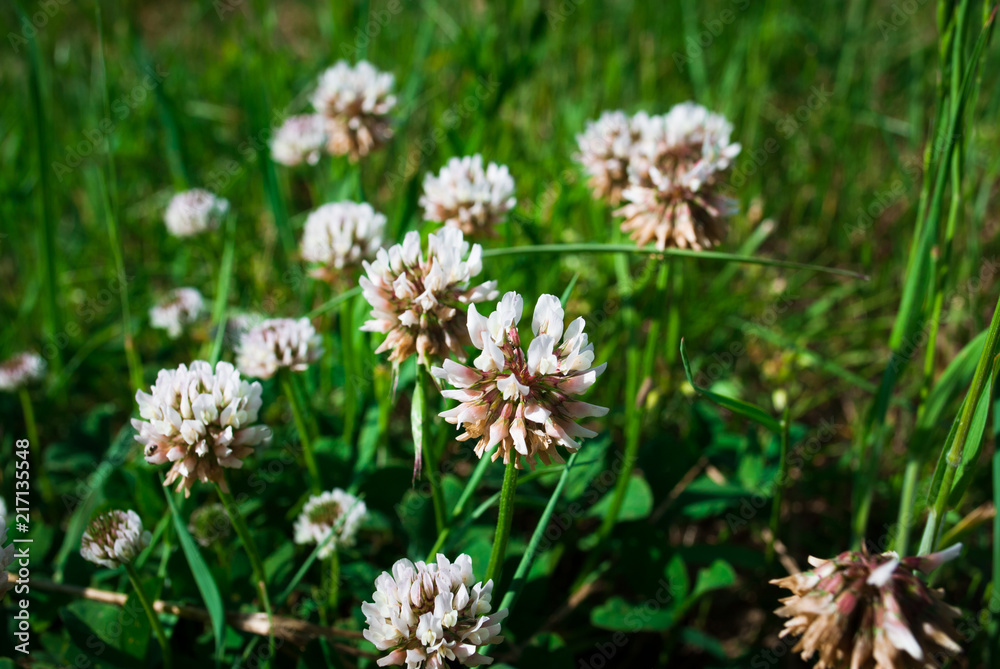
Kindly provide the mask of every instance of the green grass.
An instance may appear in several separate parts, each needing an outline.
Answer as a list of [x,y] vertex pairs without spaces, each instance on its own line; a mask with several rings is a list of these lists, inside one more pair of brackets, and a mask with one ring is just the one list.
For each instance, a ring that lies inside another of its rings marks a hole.
[[[431,549],[472,555],[478,579],[498,573],[493,602],[512,605],[494,667],[597,667],[604,648],[615,647],[607,666],[743,667],[778,646],[777,589],[765,584],[796,564],[861,545],[931,550],[940,538],[963,534],[964,554],[933,577],[966,616],[990,610],[1000,566],[995,523],[967,515],[997,498],[995,395],[998,282],[998,127],[997,46],[983,30],[990,7],[974,0],[918,4],[911,16],[887,0],[823,3],[735,0],[697,2],[336,2],[28,3],[0,8],[9,31],[0,65],[0,361],[26,348],[43,353],[50,373],[26,395],[0,392],[0,497],[14,507],[15,441],[38,431],[40,461],[55,497],[32,496],[33,667],[70,666],[80,654],[101,667],[142,667],[161,658],[155,642],[140,647],[108,634],[122,609],[44,588],[45,582],[131,593],[125,573],[95,568],[79,556],[79,538],[92,514],[113,507],[135,509],[157,537],[136,570],[151,597],[210,610],[205,622],[162,617],[177,667],[235,666],[267,655],[268,642],[223,623],[222,612],[262,612],[253,572],[263,570],[277,615],[329,622],[348,635],[279,650],[273,666],[375,666],[337,644],[370,654],[359,603],[371,600],[374,578],[399,558],[424,559]],[[551,465],[507,481],[501,461],[482,466],[452,426],[433,417],[447,405],[430,382],[420,385],[411,360],[396,371],[374,351],[378,339],[356,330],[368,313],[355,289],[331,290],[307,277],[296,249],[307,213],[324,202],[361,196],[388,217],[388,239],[433,228],[420,220],[421,180],[451,157],[475,153],[508,166],[517,184],[518,208],[486,247],[482,277],[523,294],[530,307],[543,292],[563,296],[568,318],[582,316],[605,372],[584,400],[610,408],[570,467]],[[234,541],[212,549],[197,547],[185,528],[191,511],[218,498],[212,486],[196,485],[190,500],[163,496],[159,475],[132,440],[135,387],[147,389],[157,372],[205,355],[233,361],[233,342],[213,326],[240,310],[311,319],[324,337],[326,356],[291,384],[265,381],[262,417],[275,439],[228,478],[262,565]],[[741,204],[724,243],[710,253],[660,255],[631,247],[605,203],[593,201],[574,159],[576,134],[604,109],[661,113],[689,98],[727,115],[743,148],[726,189]],[[358,165],[326,157],[315,167],[284,168],[264,150],[274,119],[306,111],[315,76],[338,59],[365,58],[396,76],[395,139]],[[307,436],[325,490],[337,486],[362,495],[372,515],[356,546],[340,551],[337,609],[304,605],[323,598],[324,568],[312,546],[294,545],[292,527],[313,482],[299,455],[300,433]],[[170,196],[185,187],[208,187],[233,203],[229,226],[191,242],[169,236],[161,219]],[[212,317],[174,342],[149,327],[147,311],[157,297],[178,286],[196,286],[212,304]],[[999,627],[994,620],[963,640],[969,667],[996,664]],[[441,473],[413,483],[414,436]],[[5,615],[0,648],[14,647],[14,624]],[[662,581],[677,585],[673,600],[655,600]],[[93,633],[108,647],[99,656],[86,644]],[[511,531],[494,533],[501,512]],[[802,666],[786,654],[774,666]]]

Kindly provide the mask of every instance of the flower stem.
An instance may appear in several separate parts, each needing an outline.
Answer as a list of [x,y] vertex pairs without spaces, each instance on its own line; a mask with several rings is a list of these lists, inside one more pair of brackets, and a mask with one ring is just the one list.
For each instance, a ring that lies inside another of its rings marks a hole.
[[340,327],[342,354],[345,374],[344,393],[344,426],[343,439],[348,445],[353,445],[353,439],[357,408],[356,394],[357,384],[359,380],[356,371],[356,357],[354,349],[353,300],[346,300],[341,304],[340,313]]
[[222,485],[217,485],[218,492],[221,501],[246,551],[250,561],[259,594],[268,619],[269,647],[269,657],[273,658],[275,651],[272,610],[267,589],[267,584],[265,571],[255,544],[243,517],[231,493],[223,489]]
[[439,470],[439,464],[431,441],[428,437],[430,423],[427,399],[427,388],[430,382],[429,373],[426,368],[418,363],[417,368],[417,376],[415,384],[411,410],[411,429],[416,451],[415,456],[424,460],[433,503],[436,528],[439,534],[446,528],[445,504],[442,491]]
[[783,488],[787,483],[787,471],[788,467],[787,456],[789,443],[790,419],[790,407],[786,404],[781,421],[780,450],[779,469],[775,487],[772,498],[772,511],[770,521],[770,537],[767,544],[766,559],[768,563],[773,562],[779,522]]
[[304,459],[312,481],[312,491],[317,494],[321,491],[320,474],[313,450],[308,427],[306,423],[304,410],[300,403],[300,399],[294,388],[290,373],[284,369],[280,375],[282,389],[291,407],[293,416],[302,446]]
[[492,580],[497,588],[501,574],[512,523],[514,500],[516,490],[518,471],[516,467],[516,455],[512,454],[506,465],[501,493],[499,512],[495,536],[486,576],[486,580]]
[[489,453],[485,453],[479,460],[450,516],[448,520],[448,525],[440,532],[436,541],[428,555],[427,562],[433,561],[438,551],[442,548],[450,534],[452,521],[459,519],[472,495],[477,488],[491,462]]
[[339,599],[339,590],[340,568],[339,554],[337,550],[333,550],[330,556],[330,567],[329,571],[330,581],[328,593],[328,608],[332,615],[332,620],[336,620],[336,612]]
[[55,501],[55,492],[42,461],[41,444],[38,436],[37,425],[32,402],[27,388],[21,387],[18,392],[22,408],[27,435],[34,461],[32,465],[35,471],[34,475],[39,483],[43,498],[48,503]]
[[209,360],[213,365],[219,360],[225,335],[227,305],[230,288],[235,252],[236,230],[234,214],[226,214],[224,225],[225,229],[225,244],[221,264],[217,278],[216,289],[211,318],[212,325],[216,328],[215,337],[212,342]]
[[125,563],[125,569],[140,602],[148,618],[154,633],[163,651],[163,664],[168,669],[172,668],[172,652],[164,630],[160,621],[149,599],[146,594],[135,568],[132,563]]

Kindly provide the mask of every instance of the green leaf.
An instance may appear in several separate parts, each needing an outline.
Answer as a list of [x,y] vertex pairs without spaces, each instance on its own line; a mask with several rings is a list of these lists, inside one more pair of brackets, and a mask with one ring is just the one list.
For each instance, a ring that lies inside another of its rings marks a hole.
[[593,626],[603,629],[631,633],[645,631],[662,632],[670,629],[675,624],[677,608],[675,603],[668,604],[661,608],[654,608],[646,603],[635,605],[629,604],[621,597],[616,596],[610,598],[605,602],[591,611],[590,621]]
[[776,433],[780,433],[781,429],[780,421],[775,418],[757,406],[744,401],[718,394],[699,386],[695,383],[685,351],[683,338],[680,347],[680,353],[686,377],[688,381],[695,390],[720,406],[740,415]]
[[[619,514],[618,522],[639,520],[648,517],[652,511],[653,505],[653,493],[647,481],[640,475],[636,474],[630,478]],[[614,494],[613,490],[608,493],[589,510],[587,515],[593,517],[602,517],[607,514],[611,506]]]
[[222,653],[222,640],[225,623],[225,614],[219,589],[212,574],[188,530],[185,521],[181,515],[172,493],[168,488],[164,488],[164,493],[172,515],[176,532],[181,546],[202,597],[211,620],[217,655]]
[[960,501],[965,491],[971,482],[983,445],[985,428],[992,404],[992,400],[995,390],[997,377],[1000,370],[1000,359],[994,359],[992,375],[989,383],[985,385],[975,408],[966,440],[962,450],[962,461],[958,467],[954,484],[950,493],[949,503],[955,505]]
[[694,589],[689,599],[696,600],[711,591],[728,587],[734,584],[736,580],[736,576],[735,572],[729,563],[722,560],[716,560],[707,568],[703,569],[698,572]]

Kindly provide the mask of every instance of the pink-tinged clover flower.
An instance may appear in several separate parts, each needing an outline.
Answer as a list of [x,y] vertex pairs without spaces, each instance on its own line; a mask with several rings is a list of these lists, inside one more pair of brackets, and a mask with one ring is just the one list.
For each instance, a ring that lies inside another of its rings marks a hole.
[[388,115],[396,105],[396,99],[392,92],[395,77],[390,73],[381,72],[365,60],[353,65],[341,60],[320,75],[317,87],[312,96],[312,103],[318,114],[324,116],[328,151],[331,155],[347,155],[353,162],[381,146],[391,138],[393,134]]
[[488,319],[471,306],[467,317],[468,329],[473,345],[481,351],[471,368],[450,360],[432,369],[434,375],[445,380],[456,389],[442,391],[445,397],[459,401],[460,405],[439,415],[464,430],[458,440],[479,439],[474,451],[481,458],[495,446],[494,461],[502,455],[505,464],[513,456],[519,469],[524,458],[533,468],[536,456],[546,463],[564,461],[556,447],[560,446],[572,453],[580,448],[577,438],[597,436],[595,432],[576,424],[578,419],[605,415],[608,409],[572,399],[587,391],[606,367],[606,362],[594,368],[594,348],[584,331],[584,318],[576,318],[564,331],[564,312],[557,297],[543,294],[539,299],[532,319],[533,338],[525,353],[522,348],[518,324],[522,316],[523,300],[516,292],[507,292]]

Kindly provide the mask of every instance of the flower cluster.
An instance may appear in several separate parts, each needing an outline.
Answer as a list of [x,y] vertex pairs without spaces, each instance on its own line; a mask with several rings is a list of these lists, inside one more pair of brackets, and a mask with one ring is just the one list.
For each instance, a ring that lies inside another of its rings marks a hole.
[[137,390],[136,396],[142,420],[133,418],[132,425],[139,432],[135,439],[143,445],[145,459],[151,464],[173,463],[165,479],[166,486],[180,479],[177,489],[183,489],[187,497],[194,481],[213,482],[228,490],[222,468],[242,468],[243,459],[252,453],[254,447],[269,439],[271,433],[267,427],[255,425],[261,405],[262,385],[258,382],[250,383],[243,379],[231,363],[220,362],[214,367],[206,361],[194,361],[189,368],[182,364],[175,370],[161,370],[149,394]]
[[299,372],[304,370],[321,356],[323,351],[321,338],[308,318],[304,317],[296,320],[287,318],[270,319],[252,328],[242,336],[237,351],[236,363],[239,371],[248,376],[263,379],[272,378],[281,368]]
[[193,189],[176,194],[171,200],[167,208],[164,219],[167,229],[174,235],[178,237],[186,237],[198,234],[208,230],[216,229],[229,209],[229,202],[223,198],[216,196],[207,190],[199,189]]
[[301,245],[302,258],[317,265],[309,274],[326,281],[334,281],[345,268],[357,265],[363,260],[371,259],[381,246],[386,217],[376,211],[367,203],[340,202],[325,204],[309,214],[305,224]]
[[468,341],[468,335],[458,316],[462,306],[496,298],[496,281],[491,280],[469,289],[470,280],[482,271],[482,247],[477,244],[470,246],[460,230],[448,227],[429,236],[427,255],[422,254],[419,232],[410,231],[402,242],[387,250],[379,248],[375,261],[363,263],[367,274],[359,279],[364,295],[372,308],[372,319],[362,325],[361,330],[387,334],[386,338],[375,353],[390,351],[389,359],[394,362],[401,362],[416,352],[421,365],[451,355],[464,359],[463,347]]
[[514,182],[506,166],[489,163],[484,171],[481,154],[459,158],[451,158],[436,177],[429,172],[425,177],[423,186],[424,192],[419,202],[424,209],[424,218],[429,221],[441,222],[460,229],[467,235],[478,234],[495,235],[494,228],[516,204],[514,193]]
[[6,592],[10,587],[8,569],[14,561],[15,548],[12,543],[6,546],[3,545],[7,543],[7,531],[5,513],[0,515],[0,599],[2,599]]
[[0,391],[14,392],[27,385],[42,378],[46,368],[45,360],[37,354],[32,352],[23,352],[16,355],[0,364]]
[[113,569],[130,562],[149,544],[151,536],[149,532],[144,530],[140,517],[133,511],[112,510],[95,517],[81,538],[81,554],[86,560]]
[[173,339],[179,337],[186,325],[196,322],[204,311],[204,298],[196,288],[182,287],[170,291],[165,298],[152,307],[149,312],[150,323],[153,328],[166,330],[169,337]]
[[379,666],[406,664],[407,669],[447,669],[451,660],[467,667],[491,663],[492,659],[477,652],[483,646],[501,642],[500,623],[508,615],[505,609],[490,615],[493,581],[472,584],[474,580],[471,558],[463,553],[453,563],[438,553],[436,563],[427,564],[403,559],[394,563],[391,574],[384,571],[375,581],[376,589],[372,603],[364,602],[361,609],[367,619],[368,628],[362,634],[381,651],[391,651],[378,661]]
[[444,379],[457,389],[442,391],[445,397],[461,401],[458,406],[439,415],[464,430],[457,440],[479,439],[474,452],[481,458],[495,446],[494,461],[501,455],[505,464],[513,456],[519,469],[523,457],[533,468],[536,456],[546,463],[565,462],[555,446],[574,452],[581,446],[574,438],[593,437],[596,433],[577,424],[575,419],[605,415],[608,409],[571,399],[587,390],[606,367],[606,363],[593,368],[594,350],[584,331],[585,319],[577,318],[564,330],[564,312],[557,297],[543,294],[539,299],[532,320],[533,340],[524,354],[517,325],[522,317],[523,300],[516,292],[507,292],[489,318],[482,317],[472,305],[468,313],[468,329],[473,345],[482,351],[471,368],[449,360],[431,370],[435,376]]
[[324,546],[319,553],[319,559],[325,559],[340,547],[353,545],[357,531],[367,514],[366,504],[355,496],[338,488],[311,497],[303,509],[295,524],[295,542],[299,544],[323,543],[333,531],[334,535]]
[[589,184],[595,198],[607,199],[612,205],[620,204],[622,191],[628,185],[628,172],[629,160],[639,136],[639,128],[646,115],[641,113],[631,120],[623,111],[606,111],[595,121],[588,121],[584,133],[577,136],[579,152],[575,157],[589,177]]
[[308,114],[289,117],[277,130],[270,143],[271,157],[278,163],[288,166],[295,166],[304,162],[313,165],[319,161],[320,153],[327,141],[325,118],[318,114]]
[[628,203],[614,213],[625,218],[622,227],[641,247],[654,240],[658,249],[670,247],[699,250],[713,246],[724,237],[723,220],[736,212],[736,202],[718,192],[719,178],[740,151],[740,145],[730,142],[732,126],[725,118],[693,103],[678,104],[665,115],[648,117],[638,114],[631,122],[640,135],[630,156],[628,170],[629,186],[622,191],[622,197]]
[[930,589],[915,572],[928,573],[959,554],[960,544],[945,551],[920,557],[900,558],[895,552],[872,556],[864,552],[845,552],[830,560],[809,557],[813,569],[770,582],[793,592],[775,613],[788,619],[780,636],[794,635],[801,637],[793,650],[807,660],[818,653],[817,669],[831,669],[843,667],[881,669],[941,667],[945,658],[961,651],[952,621],[960,612],[943,602],[941,592]]
[[333,155],[346,155],[355,161],[382,145],[393,136],[388,116],[397,102],[392,92],[394,80],[393,74],[381,72],[367,61],[360,61],[353,67],[345,61],[339,61],[323,72],[312,96],[312,103],[318,114],[324,116],[327,141],[327,151]]

